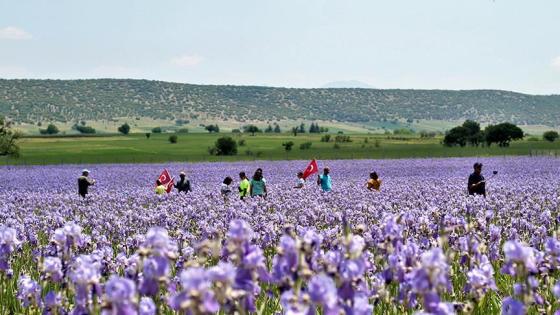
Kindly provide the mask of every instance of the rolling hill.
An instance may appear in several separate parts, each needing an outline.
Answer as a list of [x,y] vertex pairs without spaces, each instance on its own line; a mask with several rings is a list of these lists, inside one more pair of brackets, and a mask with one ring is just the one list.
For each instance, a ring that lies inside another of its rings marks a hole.
[[499,90],[410,90],[388,89],[334,88],[305,89],[223,85],[219,86],[184,84],[155,81],[124,79],[92,79],[88,80],[0,80],[0,113],[20,123],[89,121],[110,120],[116,117],[146,118],[172,120],[180,119],[201,121],[214,119],[230,121],[317,120],[353,123],[428,120],[453,121],[464,119],[474,119],[483,123],[510,121],[518,124],[560,126],[560,95],[531,95]]

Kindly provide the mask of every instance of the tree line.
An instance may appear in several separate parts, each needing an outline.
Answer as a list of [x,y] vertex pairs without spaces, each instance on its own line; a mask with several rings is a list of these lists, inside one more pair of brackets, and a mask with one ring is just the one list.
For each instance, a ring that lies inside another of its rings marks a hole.
[[447,146],[458,146],[463,147],[467,145],[475,146],[484,145],[491,146],[492,144],[496,144],[501,147],[508,147],[511,141],[520,140],[525,136],[523,130],[516,125],[508,122],[492,125],[488,125],[483,131],[478,122],[471,120],[467,120],[461,125],[453,128],[447,131],[443,140],[443,144]]

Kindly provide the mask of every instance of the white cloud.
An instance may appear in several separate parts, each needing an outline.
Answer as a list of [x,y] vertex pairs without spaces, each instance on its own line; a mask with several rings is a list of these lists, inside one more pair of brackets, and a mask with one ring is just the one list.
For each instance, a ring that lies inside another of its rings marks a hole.
[[560,71],[560,56],[558,56],[552,60],[551,66],[555,69],[559,71]]
[[12,26],[7,26],[9,27],[0,28],[0,39],[15,40],[22,40],[31,39],[32,35],[23,29]]
[[174,65],[181,67],[192,67],[196,66],[201,63],[203,60],[202,56],[196,55],[190,55],[186,54],[171,59],[171,63]]

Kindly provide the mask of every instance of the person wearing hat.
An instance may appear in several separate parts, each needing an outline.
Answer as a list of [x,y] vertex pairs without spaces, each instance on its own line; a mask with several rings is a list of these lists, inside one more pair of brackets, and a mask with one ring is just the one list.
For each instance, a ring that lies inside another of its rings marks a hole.
[[330,192],[332,189],[332,184],[330,175],[330,169],[329,167],[325,167],[323,173],[324,174],[318,175],[317,181],[317,185],[321,186],[321,189],[325,192]]
[[89,171],[85,168],[82,172],[82,177],[81,175],[78,179],[78,189],[79,195],[85,198],[88,193],[88,189],[90,185],[91,186],[95,184],[95,180],[89,178]]
[[486,197],[485,179],[481,172],[482,172],[482,168],[483,164],[478,162],[476,162],[473,167],[475,171],[469,176],[468,181],[468,191],[469,195],[481,195]]
[[179,194],[181,192],[187,193],[192,191],[190,182],[186,177],[186,176],[185,172],[180,172],[180,180],[173,186],[178,190]]

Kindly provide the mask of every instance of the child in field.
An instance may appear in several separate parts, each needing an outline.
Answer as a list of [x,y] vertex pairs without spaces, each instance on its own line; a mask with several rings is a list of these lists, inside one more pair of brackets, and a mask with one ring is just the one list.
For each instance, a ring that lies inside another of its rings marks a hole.
[[372,172],[371,174],[370,172],[370,178],[367,182],[367,189],[371,191],[375,190],[378,191],[380,190],[381,181],[379,178],[377,173],[376,172]]
[[221,185],[220,191],[222,196],[228,196],[231,192],[230,186],[233,181],[231,177],[230,178],[229,176],[224,179],[222,184]]
[[322,187],[320,188],[325,192],[330,192],[332,189],[332,184],[330,175],[330,169],[329,167],[325,167],[323,173],[324,174],[318,175],[317,182],[317,184]]
[[240,180],[239,187],[238,187],[240,198],[241,199],[243,199],[249,195],[250,183],[244,171],[239,173]]
[[155,191],[156,195],[162,195],[166,193],[167,191],[166,187],[162,184],[160,180],[158,180],[160,179],[156,180],[156,186]]
[[267,192],[266,183],[263,177],[262,173],[262,169],[257,169],[251,181],[250,182],[250,193],[251,197],[258,196],[262,197],[266,197]]
[[301,189],[304,188],[305,184],[305,179],[303,177],[303,171],[302,173],[301,171],[297,173],[297,176],[298,178],[296,186],[293,188],[297,189]]

